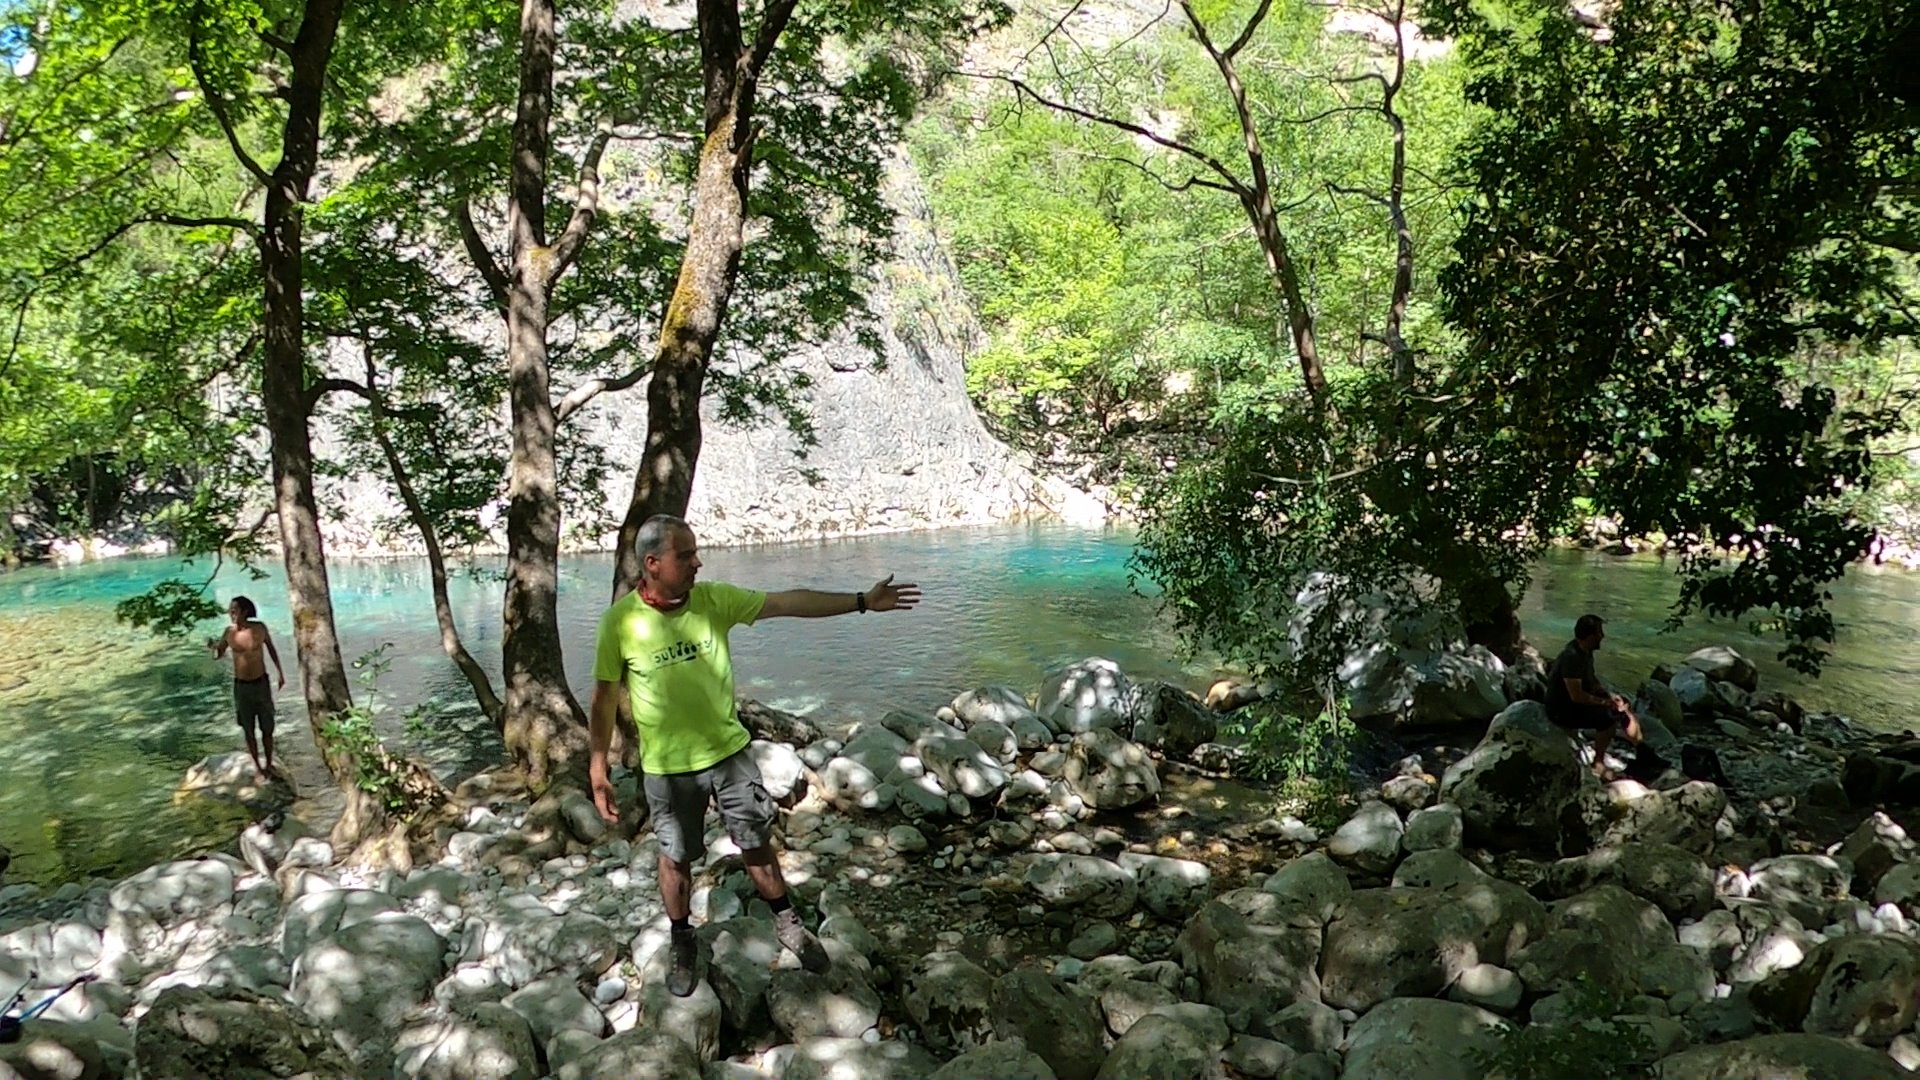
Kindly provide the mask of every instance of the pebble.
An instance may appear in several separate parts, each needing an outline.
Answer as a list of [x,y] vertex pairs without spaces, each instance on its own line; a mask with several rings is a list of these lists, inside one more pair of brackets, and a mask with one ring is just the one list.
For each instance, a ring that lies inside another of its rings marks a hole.
[[623,998],[627,991],[627,984],[625,980],[617,976],[611,976],[601,981],[596,987],[594,993],[594,1000],[600,1004],[606,1005]]
[[886,834],[886,843],[896,851],[903,853],[916,853],[929,849],[929,842],[922,832],[913,826],[904,824],[890,828]]
[[1076,832],[1062,832],[1050,837],[1047,841],[1055,851],[1067,852],[1080,855],[1093,855],[1096,849],[1092,840]]
[[1117,951],[1119,943],[1118,932],[1111,923],[1104,920],[1095,920],[1083,927],[1068,944],[1067,951],[1072,957],[1086,961]]
[[1085,962],[1079,959],[1070,957],[1057,958],[1052,973],[1063,979],[1072,980],[1078,978],[1086,966]]
[[947,868],[949,862],[944,858],[935,857],[931,862],[932,868],[936,870],[943,870]]

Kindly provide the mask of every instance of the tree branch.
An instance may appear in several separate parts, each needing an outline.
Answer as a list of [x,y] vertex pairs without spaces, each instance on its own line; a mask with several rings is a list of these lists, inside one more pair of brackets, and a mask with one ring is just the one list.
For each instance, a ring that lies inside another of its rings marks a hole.
[[1073,156],[1125,165],[1141,172],[1170,192],[1178,193],[1198,187],[1216,190],[1229,194],[1238,195],[1236,190],[1223,184],[1194,175],[1178,183],[1171,181],[1150,169],[1145,164],[1123,156],[1080,152],[1073,152]]
[[554,258],[547,285],[557,282],[575,260],[584,244],[596,215],[601,189],[600,164],[612,135],[613,125],[609,121],[597,131],[583,158],[575,208],[563,233],[553,247]]
[[291,57],[295,47],[293,42],[273,32],[263,29],[258,31],[258,36],[263,43],[284,54]]
[[650,362],[613,379],[595,379],[579,385],[565,395],[555,408],[555,425],[566,422],[569,417],[602,393],[623,391],[636,384],[653,368]]
[[1275,116],[1270,119],[1277,123],[1292,125],[1310,125],[1333,116],[1348,113],[1378,111],[1377,106],[1369,104],[1354,105],[1354,104],[1330,107],[1314,114],[1302,117]]
[[464,197],[455,204],[455,216],[466,252],[485,283],[493,302],[502,312],[506,311],[509,282],[506,274],[480,234],[473,220],[470,203]]
[[323,378],[309,385],[306,390],[306,400],[307,410],[310,415],[321,398],[328,393],[336,391],[348,392],[370,401],[374,397],[369,387],[360,383],[340,378]]
[[1246,89],[1232,57],[1216,48],[1191,0],[1179,0],[1197,41],[1213,60],[1234,105],[1243,140],[1243,148],[1250,169],[1251,185],[1243,189],[1241,202],[1259,238],[1273,278],[1285,301],[1289,335],[1293,340],[1304,383],[1322,419],[1332,419],[1329,385],[1317,347],[1312,309],[1302,289],[1299,274],[1273,205],[1271,185],[1257,124]]
[[193,217],[160,213],[154,213],[131,218],[118,225],[86,249],[43,268],[38,272],[35,292],[50,279],[80,266],[98,255],[131,230],[143,224],[166,224],[184,227],[201,227],[222,226],[240,229],[254,236],[258,236],[258,227],[253,222],[235,217]]
[[392,475],[396,489],[410,518],[420,533],[429,562],[435,611],[444,650],[466,678],[486,716],[497,725],[502,721],[503,705],[484,670],[465,647],[460,637],[448,596],[446,567],[437,529],[418,496],[404,463],[387,430],[386,420],[390,413],[379,390],[372,343],[363,339],[362,343],[372,432]]
[[223,98],[212,85],[206,73],[200,38],[200,20],[203,6],[197,5],[192,15],[188,46],[190,65],[199,89],[227,140],[234,156],[244,168],[264,186],[271,187],[273,182],[271,176],[245,148],[240,140]]
[[1330,194],[1363,198],[1385,209],[1391,206],[1388,198],[1370,190],[1342,185],[1329,181],[1325,185]]
[[1289,486],[1300,487],[1314,486],[1333,483],[1357,477],[1370,471],[1378,465],[1378,460],[1360,465],[1336,474],[1306,479],[1286,477],[1261,473],[1254,474],[1260,479],[1270,482]]
[[1028,50],[1021,58],[1020,64],[1023,68],[1031,60],[1034,53],[1046,47],[1054,34],[1060,32],[1068,20],[1081,10],[1084,5],[1084,0],[1076,0]]
[[33,299],[37,292],[37,287],[26,291],[19,303],[9,347],[4,362],[0,362],[0,377],[4,377],[15,360],[23,334],[24,322]]
[[1243,198],[1250,194],[1249,189],[1216,158],[1206,152],[1176,140],[1168,138],[1140,125],[1119,120],[1047,98],[1022,80],[1009,75],[959,71],[954,73],[973,78],[1004,82],[1014,87],[1018,95],[1029,98],[1041,106],[1093,123],[1127,132],[1194,159],[1222,178],[1225,189]]
[[1920,233],[1882,233],[1866,232],[1860,237],[1867,243],[1908,254],[1920,254]]
[[1227,47],[1221,55],[1230,61],[1248,44],[1266,17],[1272,0],[1260,0],[1258,6],[1239,36]]
[[215,227],[225,227],[240,230],[257,237],[259,230],[258,225],[253,221],[237,217],[227,216],[191,216],[166,213],[156,213],[137,220],[136,223],[157,223],[186,228]]
[[772,0],[765,10],[751,50],[740,62],[740,70],[755,79],[783,33],[797,4],[797,0]]

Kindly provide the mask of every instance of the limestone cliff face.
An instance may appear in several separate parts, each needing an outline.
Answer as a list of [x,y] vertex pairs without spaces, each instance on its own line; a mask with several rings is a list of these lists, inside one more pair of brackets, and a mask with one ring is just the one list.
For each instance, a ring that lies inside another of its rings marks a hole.
[[[1035,517],[1094,522],[1106,514],[1100,502],[1057,481],[1036,476],[1028,460],[996,439],[982,423],[965,390],[965,360],[985,342],[950,259],[937,240],[920,178],[902,161],[891,172],[888,195],[898,210],[894,258],[875,272],[871,300],[885,349],[883,366],[846,333],[822,347],[797,350],[785,363],[812,376],[810,402],[818,444],[797,458],[795,437],[778,421],[745,428],[723,422],[711,398],[703,411],[703,444],[688,516],[707,543],[768,541],[999,522]],[[602,490],[579,501],[603,506],[614,524],[624,514],[646,433],[645,382],[621,393],[602,395],[570,422],[573,435],[603,448],[614,465]],[[342,513],[327,524],[329,551],[338,554],[406,554],[420,550],[412,530],[387,531],[378,524],[398,510],[381,477],[358,477],[331,485],[330,500]],[[563,535],[566,549],[583,550],[611,547],[613,534],[572,520]]]
[[[1037,480],[1026,462],[987,432],[965,392],[965,358],[984,341],[949,258],[937,241],[919,179],[904,165],[894,168],[890,196],[899,210],[895,259],[879,271],[872,299],[885,345],[885,365],[878,365],[846,334],[824,347],[797,351],[786,362],[812,377],[811,402],[818,445],[798,459],[795,437],[779,423],[746,429],[721,424],[710,399],[689,516],[708,542],[778,540],[1001,521],[1057,511],[1063,496]],[[609,514],[617,520],[624,511],[646,432],[644,391],[640,386],[625,394],[601,397],[578,421],[582,436],[600,443],[619,467],[607,494]]]

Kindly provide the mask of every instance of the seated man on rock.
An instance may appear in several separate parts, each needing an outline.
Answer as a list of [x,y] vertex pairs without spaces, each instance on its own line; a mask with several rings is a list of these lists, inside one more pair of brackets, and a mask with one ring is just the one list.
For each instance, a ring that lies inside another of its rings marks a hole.
[[1574,637],[1553,662],[1547,674],[1546,709],[1552,722],[1568,730],[1594,730],[1594,771],[1603,781],[1612,779],[1606,764],[1606,756],[1616,730],[1637,745],[1643,740],[1640,724],[1625,698],[1605,691],[1595,674],[1594,655],[1604,639],[1604,621],[1597,615],[1589,613],[1577,619]]

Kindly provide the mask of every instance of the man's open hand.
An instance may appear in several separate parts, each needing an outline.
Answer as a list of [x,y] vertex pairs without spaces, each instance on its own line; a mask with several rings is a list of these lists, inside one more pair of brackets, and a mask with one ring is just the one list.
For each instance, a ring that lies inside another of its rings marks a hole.
[[870,590],[866,595],[868,610],[881,611],[913,608],[921,599],[921,588],[915,583],[893,583],[893,576],[889,575]]

